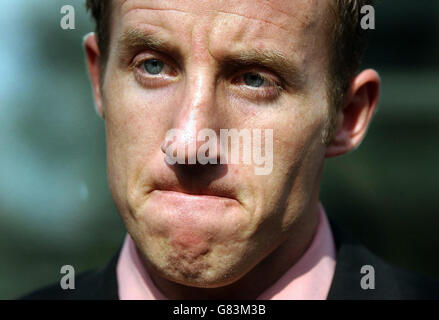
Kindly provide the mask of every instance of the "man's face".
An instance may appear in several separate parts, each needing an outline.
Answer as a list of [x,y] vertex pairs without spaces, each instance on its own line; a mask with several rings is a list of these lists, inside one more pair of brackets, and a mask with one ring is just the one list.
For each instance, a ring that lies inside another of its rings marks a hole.
[[[219,287],[236,281],[287,239],[303,241],[293,227],[300,224],[305,228],[316,221],[311,216],[318,199],[320,175],[326,148],[321,138],[329,113],[325,83],[328,55],[327,3],[323,1],[295,0],[156,1],[138,0],[116,0],[113,7],[110,50],[103,82],[103,102],[106,122],[109,182],[113,197],[129,232],[147,265],[164,278],[187,285],[203,287]],[[171,129],[179,129],[180,134],[174,142],[178,145],[188,145],[196,140],[199,131],[208,128],[219,134],[220,129],[250,129],[273,130],[273,168],[268,175],[255,175],[255,163],[191,165],[183,164],[170,165],[165,159],[166,134]]]

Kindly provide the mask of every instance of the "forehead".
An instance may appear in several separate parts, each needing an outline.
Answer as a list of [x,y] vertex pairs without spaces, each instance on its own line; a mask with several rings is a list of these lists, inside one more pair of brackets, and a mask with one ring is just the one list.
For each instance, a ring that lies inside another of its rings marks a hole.
[[282,50],[303,58],[306,50],[310,55],[313,48],[320,53],[327,35],[328,0],[196,0],[168,0],[164,1],[150,0],[113,0],[112,21],[112,41],[117,39],[125,32],[133,28],[162,35],[170,41],[190,46],[193,54],[194,44],[198,44],[198,49],[202,47],[212,55],[233,49],[239,50],[249,46],[259,49],[273,49]]
[[[303,24],[311,23],[325,8],[327,1],[323,0],[224,0],[168,0],[164,1],[150,0],[113,0],[113,9],[118,12],[124,14],[131,10],[143,9],[158,10],[180,11],[181,13],[196,14],[200,17],[217,13],[232,14],[240,15],[251,19],[268,18],[266,21],[268,23],[276,21],[280,22],[285,19],[296,18]],[[285,21],[279,24],[285,26],[285,22],[289,25],[292,21]]]

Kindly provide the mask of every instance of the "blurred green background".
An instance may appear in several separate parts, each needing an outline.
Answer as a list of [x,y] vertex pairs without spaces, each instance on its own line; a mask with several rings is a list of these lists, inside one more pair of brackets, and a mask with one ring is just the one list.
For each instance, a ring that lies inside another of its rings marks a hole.
[[[83,0],[62,1],[46,0],[0,0],[0,75],[0,299],[10,299],[49,283],[59,281],[61,265],[72,264],[77,272],[102,265],[110,258],[122,243],[125,231],[108,191],[106,171],[104,124],[95,113],[81,46],[82,37],[94,27],[85,11]],[[439,212],[438,208],[439,150],[439,1],[425,0],[379,1],[376,7],[376,28],[372,36],[363,66],[376,68],[381,73],[383,84],[380,106],[366,139],[358,150],[344,157],[332,159],[327,162],[322,190],[322,200],[329,215],[334,217],[379,256],[396,265],[412,269],[439,278]],[[60,7],[66,4],[73,5],[76,11],[76,30],[60,29]]]

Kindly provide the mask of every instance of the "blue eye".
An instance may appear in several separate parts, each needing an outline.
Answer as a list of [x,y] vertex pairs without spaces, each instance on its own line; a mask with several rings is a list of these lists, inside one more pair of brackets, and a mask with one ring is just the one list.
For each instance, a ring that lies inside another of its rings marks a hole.
[[164,63],[162,61],[155,59],[149,59],[144,62],[144,70],[153,75],[156,75],[161,73],[164,67]]
[[264,83],[264,78],[260,75],[256,73],[248,73],[244,74],[244,80],[245,84],[251,87],[261,87]]

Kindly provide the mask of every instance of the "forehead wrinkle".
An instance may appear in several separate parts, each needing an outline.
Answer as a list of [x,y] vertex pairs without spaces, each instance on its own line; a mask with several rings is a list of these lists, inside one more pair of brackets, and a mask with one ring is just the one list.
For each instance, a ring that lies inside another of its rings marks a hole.
[[[136,2],[136,0],[124,0],[121,4],[121,8],[131,3],[133,7],[128,7],[126,10],[122,9],[122,15],[125,15],[131,11],[136,10],[143,10],[141,9],[156,11],[166,11],[173,12],[171,11],[192,15],[198,15],[203,13],[205,14],[215,12],[221,14],[228,14],[251,20],[267,23],[277,27],[286,31],[290,31],[284,26],[265,19],[242,14],[237,12],[229,11],[223,9],[217,8],[204,8],[200,2],[199,12],[190,12],[177,8],[178,7],[169,8],[146,6]],[[269,6],[270,9],[283,13],[282,11],[275,9]],[[293,15],[285,13],[289,18]],[[233,3],[229,5],[233,8]],[[265,4],[262,4],[263,7]]]
[[[143,1],[129,0],[123,0],[123,1],[120,6],[121,11],[123,16],[124,15],[125,15],[131,11],[136,10],[140,10],[163,11],[177,12],[179,13],[190,14],[190,13],[184,10],[176,8],[160,7],[150,6],[152,5],[146,6]],[[129,7],[125,9],[126,5],[127,6]]]
[[[294,24],[288,22],[292,20],[296,20],[302,28],[307,29],[319,22],[315,20],[316,2],[309,3],[306,1],[302,6],[298,4],[293,8],[297,10],[291,10],[288,13],[285,9],[293,9],[292,5],[284,9],[278,8],[269,1],[265,1],[259,2],[260,8],[259,12],[274,11],[269,15],[277,18],[275,19],[282,19],[276,23],[265,18],[237,12],[245,7],[240,6],[239,2],[234,1],[228,2],[220,2],[216,7],[210,8],[205,8],[205,4],[210,1],[200,1],[200,6],[197,7],[196,12],[189,12],[182,9],[183,7],[176,6],[180,4],[184,6],[186,2],[179,2],[175,3],[175,6],[169,7],[174,2],[169,2],[158,7],[152,4],[148,5],[144,1],[128,0],[123,0],[119,5],[128,7],[121,10],[122,15],[126,15],[133,11],[139,10],[164,11],[180,13],[192,16],[206,16],[210,13],[216,12],[218,16],[223,15],[231,15],[242,18],[272,25],[286,32],[292,32],[291,28]],[[300,10],[301,7],[307,10]],[[281,7],[280,3],[277,7]],[[238,7],[235,6],[238,2]],[[304,16],[301,15],[302,11]],[[272,14],[277,12],[277,14]]]
[[283,26],[281,25],[279,25],[271,21],[265,19],[259,18],[251,17],[241,14],[235,12],[231,12],[223,10],[213,10],[221,14],[228,14],[251,20],[258,21],[273,25],[288,32],[289,30]]
[[145,7],[132,7],[134,8],[130,8],[125,14],[129,13],[130,11],[137,10],[143,10],[160,11],[164,11],[175,12],[179,13],[190,14],[186,11],[177,9],[161,8]]
[[[288,2],[288,6],[283,10],[274,6],[272,2],[278,2],[280,1],[265,0],[265,5],[271,9],[279,12],[285,15],[296,19],[304,25],[311,24],[315,23],[315,16],[317,13],[316,11],[321,8],[322,2],[326,0],[305,0],[306,5],[308,6],[306,11],[304,10],[298,10],[300,5],[296,4],[293,9],[292,3]],[[300,19],[302,18],[297,13],[302,11],[304,12],[304,20]],[[305,20],[307,18],[309,20]]]
[[[238,1],[232,0],[229,6],[224,4],[214,10],[220,13],[233,15],[248,19],[262,22],[273,25],[286,31],[291,32],[291,27],[305,29],[313,29],[318,26],[322,19],[323,13],[327,11],[325,8],[329,7],[327,0],[299,0],[293,1],[289,0],[285,1],[268,0],[256,1],[255,6],[249,9],[257,8],[254,14],[249,14],[249,10],[244,6],[240,6],[236,7],[236,4],[241,4],[239,0]],[[268,16],[280,21],[276,24],[275,22],[263,17],[259,17],[260,12],[265,13],[269,12]],[[297,24],[293,22],[297,20]],[[322,7],[322,1],[324,2]]]

